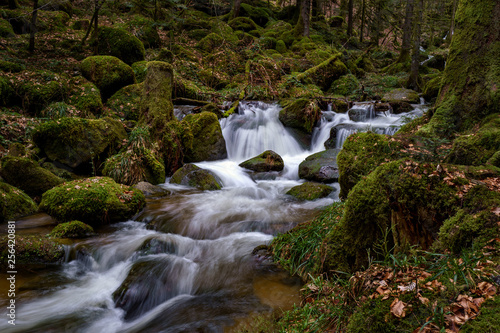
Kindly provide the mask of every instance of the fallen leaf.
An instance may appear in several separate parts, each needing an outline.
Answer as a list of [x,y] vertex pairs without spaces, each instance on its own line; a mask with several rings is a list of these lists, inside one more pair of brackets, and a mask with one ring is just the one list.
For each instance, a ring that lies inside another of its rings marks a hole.
[[406,315],[405,309],[407,305],[407,304],[401,301],[397,298],[391,303],[391,313],[398,318],[404,318]]

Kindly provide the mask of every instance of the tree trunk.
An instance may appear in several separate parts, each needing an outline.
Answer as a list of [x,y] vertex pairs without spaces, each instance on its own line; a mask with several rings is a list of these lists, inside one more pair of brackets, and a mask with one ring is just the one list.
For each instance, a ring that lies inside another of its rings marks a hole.
[[420,63],[419,59],[420,51],[420,46],[421,24],[422,20],[423,4],[424,0],[417,0],[416,13],[416,17],[414,30],[413,43],[413,48],[411,66],[410,74],[408,82],[408,88],[420,91],[419,78],[419,73]]
[[353,0],[349,0],[348,5],[348,19],[347,34],[348,38],[352,37],[353,31]]
[[311,0],[302,0],[301,15],[301,16],[303,23],[303,36],[304,36],[308,37],[310,33],[310,14]]
[[499,64],[500,44],[500,0],[460,0],[457,7],[454,33],[445,70],[443,74],[442,85],[436,104],[436,110],[429,123],[419,130],[422,135],[436,134],[443,136],[451,135],[455,131],[464,131],[470,129],[490,114],[500,113],[500,68]]
[[30,30],[29,47],[29,53],[33,53],[35,49],[35,34],[37,29],[36,27],[36,23],[38,11],[38,0],[34,0],[33,3],[33,10],[31,24]]
[[95,22],[93,35],[94,43],[94,49],[93,53],[94,55],[98,55],[98,12],[100,8],[98,0],[95,0],[95,10],[94,15],[95,17],[94,22]]
[[397,63],[403,63],[409,60],[410,56],[411,44],[411,36],[413,16],[414,6],[414,0],[407,0],[405,18],[403,29],[403,36],[401,50]]
[[446,37],[446,42],[449,46],[451,43],[451,41],[454,33],[455,27],[455,17],[457,2],[457,0],[453,0],[452,14],[451,19],[451,25],[448,33]]
[[362,0],[362,11],[361,16],[360,35],[360,43],[363,43],[364,29],[366,22],[366,13],[365,15],[366,9],[366,0]]
[[233,12],[233,18],[235,18],[239,16],[239,13],[241,5],[242,0],[236,0],[234,1]]

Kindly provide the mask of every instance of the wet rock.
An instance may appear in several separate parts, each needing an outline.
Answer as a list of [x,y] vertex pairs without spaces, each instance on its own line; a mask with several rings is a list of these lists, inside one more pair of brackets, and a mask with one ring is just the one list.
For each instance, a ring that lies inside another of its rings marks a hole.
[[19,188],[32,197],[41,196],[46,191],[64,182],[64,180],[50,172],[50,171],[40,166],[34,161],[28,158],[7,156],[7,157],[2,158],[1,163],[0,174],[7,183]]
[[51,232],[49,236],[59,238],[84,238],[89,236],[94,235],[94,231],[92,227],[80,221],[75,220],[69,222],[58,224]]
[[341,149],[327,149],[327,150],[308,156],[299,166],[299,178],[317,182],[326,183],[338,181],[339,173],[336,158]]
[[193,137],[192,146],[187,148],[185,151],[185,162],[191,162],[212,161],[226,158],[227,154],[226,145],[219,122],[215,114],[208,112],[203,112],[199,114],[190,114],[185,117],[184,118],[181,123],[188,126],[191,130]]
[[327,197],[330,193],[334,191],[332,187],[322,184],[311,182],[306,182],[298,186],[291,188],[286,194],[294,197],[300,200],[315,200],[321,198]]
[[143,181],[140,182],[132,186],[132,188],[142,191],[145,196],[148,197],[160,197],[167,196],[171,194],[171,192],[159,186],[151,184],[151,183]]
[[197,188],[201,190],[220,190],[222,187],[222,183],[220,179],[214,174],[211,171],[202,169],[193,164],[187,164],[175,172],[171,178],[170,183],[179,184],[193,187]]
[[298,129],[306,133],[311,133],[316,123],[320,118],[321,114],[321,110],[315,102],[308,99],[299,99],[287,105],[280,111],[279,115],[279,119],[283,124],[284,126]]
[[[16,235],[16,265],[21,264],[44,264],[59,263],[63,260],[65,252],[63,245],[61,244],[59,240],[43,236],[27,235]],[[0,262],[7,263],[8,253],[8,240],[7,236],[0,237]]]
[[403,102],[415,104],[419,103],[420,100],[417,92],[413,90],[409,89],[402,88],[398,88],[391,91],[385,94],[382,98],[382,102],[388,102],[392,105],[394,103]]
[[24,216],[32,214],[36,212],[38,208],[37,204],[27,195],[24,192],[17,188],[4,182],[0,181],[0,223],[17,219]]
[[255,157],[245,161],[238,165],[241,167],[257,172],[279,171],[283,170],[284,166],[283,158],[272,150],[268,150]]
[[113,223],[127,220],[139,212],[145,206],[145,198],[142,192],[124,185],[115,183],[111,178],[105,177],[93,177],[87,179],[77,180],[60,185],[44,193],[40,206],[40,210],[44,211],[61,222],[75,220],[79,220],[92,226],[97,226],[108,223]]
[[155,238],[152,238],[145,241],[137,251],[142,255],[160,254],[165,253],[175,253],[177,247],[171,242]]

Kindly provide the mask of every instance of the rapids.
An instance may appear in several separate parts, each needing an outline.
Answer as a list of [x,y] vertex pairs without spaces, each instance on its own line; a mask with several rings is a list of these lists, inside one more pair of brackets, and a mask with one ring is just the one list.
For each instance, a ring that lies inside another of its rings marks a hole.
[[[67,261],[59,267],[42,270],[22,279],[16,302],[16,326],[8,325],[3,305],[0,332],[231,332],[239,323],[252,314],[290,309],[299,300],[301,281],[279,270],[267,258],[251,253],[257,246],[269,243],[276,233],[287,231],[295,225],[316,215],[320,209],[338,199],[338,184],[329,184],[337,190],[328,198],[307,202],[295,201],[285,194],[292,187],[303,183],[298,177],[298,165],[309,155],[323,150],[332,128],[336,127],[336,142],[339,149],[347,136],[356,131],[373,130],[380,133],[393,134],[406,118],[422,115],[421,106],[409,114],[395,115],[374,112],[372,103],[358,104],[354,106],[361,117],[356,121],[350,120],[349,115],[325,111],[312,136],[310,147],[304,148],[294,136],[278,121],[279,105],[259,102],[241,102],[238,113],[220,121],[229,156],[226,160],[196,163],[199,167],[211,170],[219,176],[224,185],[221,191],[203,192],[166,182],[162,185],[174,194],[163,198],[149,199],[146,209],[131,221],[125,221],[100,230],[99,236],[67,246]],[[269,148],[282,156],[285,162],[285,169],[279,173],[271,173],[259,178],[237,165]]]

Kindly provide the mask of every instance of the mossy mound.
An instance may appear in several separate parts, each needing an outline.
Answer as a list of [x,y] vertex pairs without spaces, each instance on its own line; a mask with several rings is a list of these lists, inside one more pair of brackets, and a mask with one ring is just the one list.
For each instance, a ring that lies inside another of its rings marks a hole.
[[50,160],[55,161],[73,169],[85,172],[95,169],[99,162],[111,155],[119,148],[127,137],[124,127],[118,120],[107,118],[93,120],[78,118],[62,118],[56,121],[50,121],[42,124],[36,127],[32,134],[34,142]]
[[193,147],[193,134],[189,125],[185,122],[181,122],[174,120],[167,123],[167,125],[160,143],[160,150],[163,154],[164,158],[165,171],[168,176],[172,175],[173,173],[183,165],[184,161],[185,152]]
[[5,106],[6,106],[10,105],[14,103],[16,99],[16,96],[15,91],[11,82],[5,77],[1,77],[0,75],[0,105]]
[[299,165],[299,178],[317,182],[328,183],[337,181],[339,177],[339,170],[337,164],[337,156],[339,153],[340,149],[328,149],[309,156]]
[[83,60],[80,67],[84,77],[95,84],[99,88],[103,101],[107,100],[113,94],[121,88],[128,85],[135,83],[134,73],[131,67],[116,57],[110,56],[91,56]]
[[245,3],[241,3],[239,15],[244,17],[248,17],[252,19],[255,23],[261,26],[265,26],[272,18],[273,14],[269,8],[255,6]]
[[204,105],[201,107],[201,112],[209,112],[213,113],[218,117],[216,118],[221,119],[224,115],[220,107],[213,103],[209,103]]
[[395,103],[399,103],[403,102],[410,103],[414,104],[419,103],[420,99],[418,94],[416,91],[409,89],[402,88],[398,88],[386,93],[382,98],[382,102]]
[[128,20],[126,24],[123,25],[126,30],[134,32],[134,36],[138,38],[143,44],[145,49],[154,48],[159,48],[161,45],[161,39],[158,33],[157,27],[158,25],[155,21],[139,15],[135,15]]
[[303,98],[294,101],[287,105],[280,111],[279,115],[279,119],[283,124],[284,126],[289,127],[296,128],[307,133],[311,133],[316,123],[320,118],[321,114],[321,110],[315,101],[312,101],[308,99]]
[[70,92],[70,96],[68,100],[68,104],[73,105],[76,109],[88,114],[98,115],[102,112],[103,105],[100,92],[98,87],[94,84],[88,81],[82,77],[77,77],[72,80],[72,88]]
[[218,48],[222,46],[224,42],[224,38],[223,37],[219,35],[214,33],[210,33],[199,41],[196,47],[203,51],[209,53],[216,51]]
[[367,175],[387,159],[392,159],[397,158],[400,154],[400,150],[403,146],[397,141],[393,141],[386,135],[382,135],[371,132],[353,134],[347,138],[337,158],[339,173],[339,182],[341,187],[340,194],[340,198],[347,198],[348,193],[358,182],[362,177]]
[[59,224],[50,232],[49,236],[59,238],[84,238],[94,234],[94,231],[92,227],[78,220],[68,222]]
[[133,64],[135,62],[145,60],[145,51],[143,43],[136,37],[123,29],[107,27],[100,27],[98,35],[98,50],[99,54],[114,56],[120,59],[129,65]]
[[455,139],[451,150],[447,158],[447,162],[456,164],[467,165],[481,165],[487,163],[490,158],[498,151],[500,150],[500,114],[494,114],[483,120],[480,127],[464,134]]
[[15,37],[15,34],[13,29],[11,25],[7,20],[1,19],[0,20],[0,37],[5,38],[11,38]]
[[286,45],[284,41],[280,39],[281,40],[277,40],[275,49],[281,54],[283,54],[287,52],[287,48]]
[[132,189],[125,185],[118,184],[108,177],[94,177],[86,179],[78,180],[65,183],[50,190],[44,193],[40,206],[41,210],[46,212],[61,222],[71,221],[77,219],[92,226],[96,226],[108,223],[113,223],[127,220],[139,212],[145,206],[145,198],[141,191]]
[[58,177],[49,171],[41,167],[37,163],[30,159],[22,157],[18,157],[6,156],[0,161],[1,165],[0,174],[6,182],[22,190],[27,194],[33,197],[41,196],[46,191],[64,182],[64,180]]
[[122,88],[114,94],[108,99],[106,104],[110,107],[113,112],[122,118],[129,120],[139,121],[140,115],[140,107],[144,83],[139,83],[126,86]]
[[190,128],[193,137],[192,146],[187,148],[185,151],[185,162],[191,162],[212,161],[226,158],[227,154],[226,145],[219,122],[215,114],[208,112],[203,112],[199,114],[190,114],[183,118],[181,123]]
[[214,174],[208,170],[202,169],[193,164],[186,164],[181,168],[174,173],[170,180],[170,183],[183,185],[187,186],[194,187],[201,190],[220,190],[222,187],[222,183],[220,179]]
[[434,78],[425,83],[424,88],[422,94],[425,100],[429,102],[435,100],[439,94],[442,84],[442,76],[438,76]]
[[[64,260],[65,251],[64,247],[58,240],[46,237],[30,235],[26,236],[24,235],[16,235],[15,243],[16,257],[16,264],[49,264],[60,263]],[[3,236],[0,240],[0,258],[3,263],[7,263],[8,253],[8,240],[7,236]]]
[[0,223],[8,221],[12,221],[18,218],[32,214],[36,212],[38,208],[37,204],[27,195],[24,192],[17,188],[1,181],[0,182]]
[[[144,81],[146,77],[147,69],[147,65],[148,61],[144,60],[146,61],[143,61],[135,62],[131,67],[135,75],[136,81],[138,83],[140,83]],[[157,60],[166,61],[165,59],[164,59],[159,56]],[[161,51],[160,54],[161,56]]]
[[236,17],[228,22],[229,26],[234,30],[240,30],[245,32],[249,32],[251,31],[260,29],[260,27],[251,19],[247,17]]
[[331,86],[328,92],[336,95],[349,96],[356,95],[360,87],[360,83],[355,76],[351,74],[347,74],[332,82]]
[[93,114],[81,111],[75,107],[64,102],[56,102],[49,105],[40,112],[39,115],[40,117],[47,118],[53,120],[65,117],[76,117],[89,118],[93,118]]
[[297,75],[297,79],[302,82],[308,84],[312,83],[320,87],[323,91],[327,91],[331,86],[334,81],[344,75],[348,74],[348,69],[341,59],[341,55],[338,53],[332,56],[318,65],[308,69],[304,72]]
[[306,182],[298,186],[291,188],[286,194],[294,197],[300,200],[314,200],[326,197],[334,190],[332,187],[322,184],[311,182]]
[[4,60],[0,60],[0,71],[13,73],[17,73],[22,71],[25,70],[26,66],[22,64],[15,62],[8,61]]
[[280,155],[271,150],[267,150],[257,156],[243,162],[239,164],[239,166],[256,172],[281,171],[283,170],[284,166],[284,162]]
[[129,149],[107,159],[102,172],[104,176],[108,176],[112,178],[117,182],[122,184],[131,185],[135,184],[141,181],[146,181],[153,184],[165,183],[165,166],[160,162],[152,151],[148,149]]

